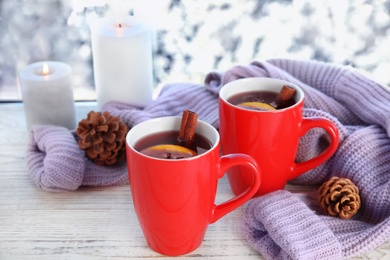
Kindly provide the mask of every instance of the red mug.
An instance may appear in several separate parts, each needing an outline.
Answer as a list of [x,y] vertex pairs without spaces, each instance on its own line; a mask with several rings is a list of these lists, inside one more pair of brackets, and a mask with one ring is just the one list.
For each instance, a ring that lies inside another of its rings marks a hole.
[[[279,79],[260,77],[254,77],[235,80],[224,85],[219,92],[219,100],[220,134],[221,138],[222,154],[235,153],[246,153],[256,160],[262,173],[262,183],[255,196],[262,195],[276,190],[283,189],[288,181],[321,164],[331,157],[338,147],[339,137],[337,128],[331,121],[324,118],[303,118],[304,92],[296,85]],[[287,85],[295,89],[295,104],[287,108],[269,111],[250,110],[231,104],[228,100],[237,95],[248,92],[259,91],[270,91],[279,93],[283,85]],[[296,163],[295,160],[300,138],[310,130],[316,127],[325,129],[331,139],[330,144],[326,150],[316,157],[301,163]],[[228,172],[229,183],[234,193],[238,194],[247,189],[252,180],[248,176],[247,170],[241,167],[236,167]]]
[[[246,154],[232,154],[220,156],[220,138],[217,130],[208,123],[198,120],[196,133],[206,138],[211,143],[211,148],[205,152],[196,156],[177,160],[156,158],[145,155],[136,150],[138,140],[156,134],[180,129],[181,117],[163,117],[145,121],[134,126],[128,133],[126,137],[126,149],[130,187],[135,210],[146,241],[150,248],[159,253],[171,256],[183,255],[192,251],[199,247],[202,241],[208,225],[215,222],[225,215],[243,204],[253,196],[260,186],[260,174],[255,160]],[[248,168],[248,179],[252,180],[247,189],[239,195],[224,203],[215,206],[215,201],[218,179],[224,176],[225,172],[230,168],[239,165]]]

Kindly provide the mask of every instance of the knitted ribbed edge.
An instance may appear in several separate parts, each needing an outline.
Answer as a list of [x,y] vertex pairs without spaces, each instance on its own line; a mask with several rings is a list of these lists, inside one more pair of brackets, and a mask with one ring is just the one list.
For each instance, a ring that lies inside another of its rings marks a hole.
[[126,104],[113,101],[106,104],[102,107],[102,111],[107,111],[115,116],[119,116],[130,128],[135,125],[141,122],[152,118],[168,116],[178,116],[182,114],[183,110],[190,110],[198,114],[198,118],[209,123],[213,126],[217,128],[219,123],[218,114],[218,96],[201,85],[185,83],[167,84],[162,90],[158,99],[141,109]]
[[59,192],[76,190],[81,186],[105,186],[120,185],[128,183],[127,166],[124,162],[115,166],[100,166],[95,164],[86,158],[84,153],[77,144],[75,132],[70,132],[67,128],[56,126],[47,126],[42,125],[31,127],[30,136],[26,153],[26,162],[33,182],[42,190],[54,192]]
[[338,150],[334,158],[340,158],[334,162],[331,176],[337,176],[349,178],[359,187],[362,204],[360,212],[351,220],[347,222],[338,219],[327,217],[322,218],[342,243],[344,256],[353,256],[364,253],[377,247],[390,239],[390,142],[386,131],[377,125],[373,125],[358,129],[349,136]]
[[84,156],[68,129],[63,127],[41,126],[33,126],[30,132],[30,136],[26,152],[26,161],[32,179],[37,186],[42,189],[48,191],[56,191],[75,190],[82,184],[85,167]]
[[333,233],[325,223],[320,220],[319,216],[313,214],[311,210],[297,198],[287,191],[278,191],[253,199],[244,205],[244,229],[248,242],[255,248],[261,251],[263,257],[267,259],[342,259],[341,245]]
[[368,125],[375,124],[382,126],[390,137],[390,87],[382,85],[366,78],[361,74],[355,70],[350,69],[344,73],[343,77],[340,77],[339,86],[335,91],[335,95],[339,97],[341,103],[350,108],[352,112]]
[[[358,214],[348,221],[324,215],[317,207],[310,206],[310,210],[305,217],[297,220],[303,225],[307,224],[306,228],[300,233],[288,228],[291,218],[295,218],[301,210],[306,210],[303,205],[308,203],[301,199],[301,203],[290,195],[281,194],[277,192],[261,197],[261,203],[256,199],[251,200],[247,206],[250,210],[244,210],[244,232],[249,243],[264,256],[269,259],[275,259],[268,254],[271,249],[263,247],[273,247],[272,251],[277,251],[281,259],[290,259],[292,248],[298,248],[311,231],[311,224],[305,223],[310,219],[314,221],[314,216],[319,217],[318,221],[327,226],[340,243],[342,256],[347,257],[355,256],[370,251],[390,239],[390,143],[386,131],[378,126],[369,126],[360,128],[350,134],[338,150],[333,159],[329,176],[316,176],[324,181],[332,176],[337,176],[351,179],[359,188],[362,201],[362,205]],[[275,235],[285,229],[294,233],[294,240]],[[324,242],[324,247],[330,246],[320,237],[312,237],[312,243]],[[318,194],[312,193],[311,201],[316,201]],[[272,210],[267,208],[270,203],[276,203]],[[317,181],[309,179],[305,184],[310,184]],[[290,212],[286,212],[285,206],[289,208]],[[287,201],[282,205],[279,201]],[[269,214],[265,219],[264,214]],[[256,211],[251,209],[255,207]],[[358,152],[363,150],[366,152]]]
[[333,166],[331,170],[332,173],[330,177],[336,175],[351,179],[359,188],[362,201],[362,209],[360,218],[366,222],[375,224],[381,222],[386,218],[390,217],[390,141],[385,130],[377,125],[372,125],[357,130],[348,137],[339,148],[335,154]]

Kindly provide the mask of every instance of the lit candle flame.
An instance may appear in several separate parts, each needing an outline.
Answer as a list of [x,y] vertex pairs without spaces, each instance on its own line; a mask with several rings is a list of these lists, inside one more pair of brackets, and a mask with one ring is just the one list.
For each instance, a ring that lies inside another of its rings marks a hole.
[[45,76],[49,75],[50,72],[49,67],[47,63],[44,63],[42,67],[42,75]]
[[125,26],[124,25],[122,22],[118,22],[115,26],[116,30],[116,34],[118,37],[122,37],[123,35],[123,31]]

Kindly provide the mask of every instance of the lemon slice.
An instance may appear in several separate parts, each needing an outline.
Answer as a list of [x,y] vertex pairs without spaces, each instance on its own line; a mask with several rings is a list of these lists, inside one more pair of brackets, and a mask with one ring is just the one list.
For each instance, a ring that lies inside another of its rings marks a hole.
[[197,155],[198,154],[194,151],[188,148],[179,145],[167,144],[160,144],[162,145],[157,145],[146,148],[141,151],[143,154],[158,158],[167,159],[179,159],[192,157]]
[[238,106],[246,108],[249,108],[259,110],[265,111],[272,110],[276,110],[276,108],[268,104],[260,102],[242,102],[244,103],[240,103]]

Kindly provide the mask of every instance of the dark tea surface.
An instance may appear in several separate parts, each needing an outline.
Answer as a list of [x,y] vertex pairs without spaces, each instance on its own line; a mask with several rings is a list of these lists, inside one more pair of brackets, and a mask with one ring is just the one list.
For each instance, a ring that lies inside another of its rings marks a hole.
[[[227,101],[232,104],[238,106],[243,103],[251,102],[255,102],[264,103],[268,105],[269,105],[275,109],[282,109],[293,105],[297,102],[295,102],[294,98],[293,98],[287,101],[284,101],[277,99],[278,95],[278,93],[270,91],[250,91],[252,92],[248,92],[240,93],[229,98]],[[255,110],[261,110],[251,107],[246,107],[244,108]]]
[[[173,151],[166,151],[171,147],[178,144],[177,138],[179,133],[178,131],[168,131],[154,134],[147,136],[139,140],[134,146],[135,149],[140,152],[153,157],[165,159],[179,159],[186,158],[194,156],[182,151],[186,149],[186,148],[181,149]],[[208,139],[201,135],[195,133],[195,141],[197,148],[197,155],[204,153],[212,147],[211,143]],[[147,148],[157,146],[156,152],[151,151]],[[163,147],[167,148],[164,150],[158,148]]]

